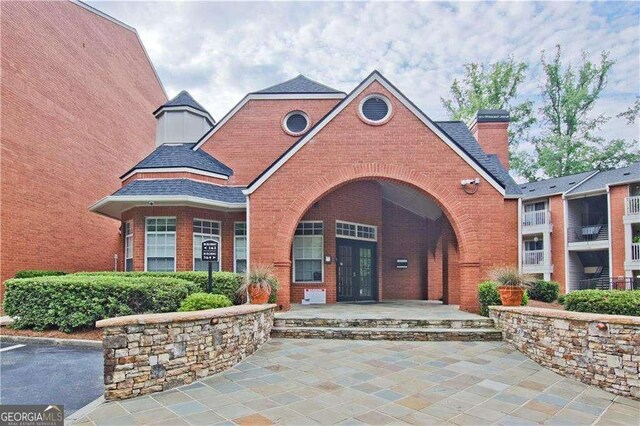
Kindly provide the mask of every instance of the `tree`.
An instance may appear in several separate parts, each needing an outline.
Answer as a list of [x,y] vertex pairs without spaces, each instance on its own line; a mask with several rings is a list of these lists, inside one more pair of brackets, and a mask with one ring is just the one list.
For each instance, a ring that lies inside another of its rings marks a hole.
[[640,97],[638,97],[633,105],[623,112],[617,115],[617,117],[626,119],[628,124],[633,124],[640,116]]
[[560,46],[557,45],[555,54],[551,61],[547,61],[544,50],[542,54],[543,83],[541,87],[542,105],[540,111],[542,118],[542,130],[541,135],[532,139],[533,153],[518,152],[513,163],[514,169],[525,178],[533,180],[543,177],[555,177],[582,172],[593,169],[605,169],[626,165],[640,159],[640,151],[632,142],[620,139],[608,140],[601,135],[601,127],[611,118],[603,114],[593,117],[592,110],[607,84],[607,77],[615,61],[609,59],[609,52],[602,52],[599,64],[592,62],[587,53],[583,51],[582,62],[576,70],[571,64],[563,66]]
[[450,88],[451,99],[447,99],[442,96],[441,101],[451,118],[457,120],[470,121],[479,109],[505,109],[510,112],[511,118],[509,141],[511,145],[515,145],[519,139],[523,137],[529,128],[535,121],[532,115],[533,102],[529,101],[515,103],[518,96],[518,88],[523,81],[528,68],[527,64],[522,62],[516,63],[512,56],[505,60],[496,62],[486,67],[482,64],[474,63],[468,63],[464,65],[465,71],[462,82],[455,78]]

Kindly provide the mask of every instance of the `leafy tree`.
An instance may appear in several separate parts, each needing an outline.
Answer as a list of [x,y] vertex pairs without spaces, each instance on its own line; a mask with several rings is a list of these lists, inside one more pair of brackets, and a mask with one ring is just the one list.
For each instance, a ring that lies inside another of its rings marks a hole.
[[640,97],[638,97],[633,105],[623,112],[617,115],[617,117],[626,119],[628,124],[633,124],[640,116]]
[[447,99],[442,96],[441,101],[451,118],[456,120],[471,121],[478,109],[505,109],[510,112],[511,118],[509,141],[513,145],[524,136],[529,128],[535,121],[532,115],[533,102],[529,101],[515,103],[518,96],[518,89],[525,77],[528,65],[522,62],[516,62],[512,56],[505,60],[496,62],[486,67],[482,64],[474,63],[468,63],[464,65],[465,71],[462,82],[455,78],[450,88],[451,98]]
[[557,45],[555,54],[551,61],[547,61],[544,50],[542,54],[542,64],[544,79],[541,90],[543,104],[540,110],[543,128],[540,136],[532,139],[534,153],[517,152],[513,163],[514,169],[525,178],[532,179],[540,178],[539,170],[547,177],[554,177],[581,172],[593,169],[605,169],[626,165],[639,159],[640,152],[633,142],[620,139],[608,140],[601,136],[601,127],[611,118],[603,114],[595,116],[591,114],[593,107],[607,85],[607,77],[615,61],[609,59],[609,52],[602,52],[599,64],[592,62],[587,53],[583,53],[581,64],[576,69],[570,64],[563,66],[560,46]]

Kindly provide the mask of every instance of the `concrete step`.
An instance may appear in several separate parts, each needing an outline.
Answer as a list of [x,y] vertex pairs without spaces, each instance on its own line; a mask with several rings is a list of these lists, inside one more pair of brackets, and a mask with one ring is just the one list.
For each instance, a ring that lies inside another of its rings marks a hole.
[[309,339],[338,339],[361,340],[392,340],[415,341],[502,341],[502,332],[494,328],[416,328],[389,328],[347,327],[284,327],[274,326],[271,332],[271,337]]
[[419,328],[423,329],[428,328],[433,328],[446,329],[451,328],[456,329],[479,328],[495,328],[495,324],[493,319],[486,318],[470,319],[365,319],[315,318],[278,318],[277,314],[273,325],[276,327],[319,327],[342,328],[383,328],[404,329]]

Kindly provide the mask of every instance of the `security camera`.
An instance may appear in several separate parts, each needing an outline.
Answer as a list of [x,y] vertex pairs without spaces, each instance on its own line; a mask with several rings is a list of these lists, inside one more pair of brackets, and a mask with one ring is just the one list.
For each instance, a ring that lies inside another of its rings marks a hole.
[[149,201],[148,204],[150,206],[154,206],[155,203],[153,201]]
[[464,186],[473,184],[477,185],[480,183],[480,179],[478,178],[474,178],[476,179],[469,179],[461,180],[461,185]]

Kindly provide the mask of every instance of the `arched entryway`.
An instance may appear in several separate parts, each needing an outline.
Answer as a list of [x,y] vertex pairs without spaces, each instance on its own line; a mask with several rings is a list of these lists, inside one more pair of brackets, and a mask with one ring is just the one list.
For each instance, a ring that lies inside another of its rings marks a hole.
[[[378,186],[387,185],[396,188],[404,188],[426,198],[442,212],[441,219],[438,226],[437,219],[432,227],[440,226],[441,237],[434,242],[430,249],[439,252],[445,265],[455,257],[455,273],[451,275],[451,269],[443,270],[444,279],[456,279],[457,299],[462,309],[475,310],[477,306],[476,286],[481,275],[478,231],[474,219],[474,210],[467,204],[457,198],[465,195],[452,192],[447,186],[425,175],[395,166],[381,165],[355,165],[348,169],[340,170],[331,176],[325,176],[303,190],[297,192],[287,205],[277,215],[273,215],[267,207],[270,203],[268,195],[269,186],[265,185],[258,191],[250,196],[251,238],[251,262],[270,263],[275,266],[282,287],[278,293],[278,304],[287,309],[293,298],[297,298],[299,292],[293,284],[294,275],[291,251],[299,224],[306,216],[313,216],[314,205],[321,207],[322,199],[348,185],[352,185],[357,182],[372,182]],[[335,237],[336,222],[331,221],[330,228]],[[378,287],[378,296],[384,298],[380,293],[385,287]],[[376,270],[379,281],[382,270]],[[424,297],[429,297],[427,286]],[[333,261],[338,257],[336,252]]]

